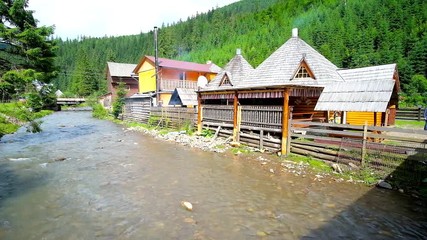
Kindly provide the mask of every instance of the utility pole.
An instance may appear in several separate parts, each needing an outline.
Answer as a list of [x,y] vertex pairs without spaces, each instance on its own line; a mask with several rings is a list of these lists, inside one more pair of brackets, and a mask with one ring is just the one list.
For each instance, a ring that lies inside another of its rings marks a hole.
[[159,106],[160,94],[159,96],[160,88],[160,83],[158,74],[159,70],[158,55],[158,29],[155,25],[154,30],[154,34],[155,52],[155,72],[156,90],[156,105]]

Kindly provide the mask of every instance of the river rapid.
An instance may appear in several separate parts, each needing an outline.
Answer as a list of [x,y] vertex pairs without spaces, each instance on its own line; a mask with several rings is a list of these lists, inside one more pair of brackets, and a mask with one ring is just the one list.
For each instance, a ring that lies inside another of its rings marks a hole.
[[[338,183],[330,179],[316,180],[315,175],[297,176],[280,170],[280,165],[263,166],[250,155],[235,156],[228,153],[207,152],[156,139],[136,132],[128,131],[121,126],[108,121],[93,119],[90,112],[57,112],[43,119],[43,132],[34,134],[28,133],[23,129],[12,135],[5,135],[0,142],[0,239],[219,239],[427,239],[427,220],[424,207],[416,205],[412,198],[398,192],[384,190],[346,182]],[[188,211],[180,205],[183,200],[193,203],[193,211]]]

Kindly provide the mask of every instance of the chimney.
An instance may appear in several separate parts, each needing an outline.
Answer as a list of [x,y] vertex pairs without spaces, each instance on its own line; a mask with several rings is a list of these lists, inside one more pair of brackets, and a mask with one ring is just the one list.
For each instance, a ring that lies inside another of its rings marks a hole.
[[242,49],[238,48],[236,50],[236,55],[241,55],[241,50]]
[[292,31],[292,37],[298,37],[298,28],[293,28]]

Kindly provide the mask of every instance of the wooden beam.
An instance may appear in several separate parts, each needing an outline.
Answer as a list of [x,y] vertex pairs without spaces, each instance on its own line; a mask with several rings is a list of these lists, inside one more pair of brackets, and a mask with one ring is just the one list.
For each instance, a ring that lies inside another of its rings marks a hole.
[[282,132],[281,151],[282,155],[284,155],[288,154],[287,149],[287,144],[288,138],[289,132],[288,134],[289,128],[288,126],[289,122],[289,89],[284,89],[283,94],[283,103],[282,122]]
[[233,114],[233,140],[234,142],[238,141],[238,94],[239,93],[235,92],[234,96],[233,107],[234,105]]
[[197,134],[201,134],[202,132],[202,100],[201,95],[202,94],[198,93],[198,104],[197,121]]

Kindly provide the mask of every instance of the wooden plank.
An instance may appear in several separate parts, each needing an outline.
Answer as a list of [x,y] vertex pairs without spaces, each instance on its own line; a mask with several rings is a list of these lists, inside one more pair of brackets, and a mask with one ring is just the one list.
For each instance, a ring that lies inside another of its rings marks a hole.
[[289,124],[288,126],[289,116],[289,89],[284,89],[283,94],[283,98],[284,98],[283,102],[282,121],[282,140],[281,151],[282,155],[287,155],[287,146],[288,136],[289,128],[288,130]]
[[298,124],[302,124],[310,126],[316,126],[331,127],[341,129],[348,129],[359,130],[363,130],[363,126],[354,125],[344,124],[326,123],[305,121],[299,122],[301,121],[294,121],[294,119],[292,119],[292,126],[294,123]]
[[320,133],[338,135],[342,137],[346,137],[361,138],[363,137],[363,134],[360,132],[341,131],[333,130],[322,129],[306,128],[292,128],[293,131],[299,131],[315,133]]

